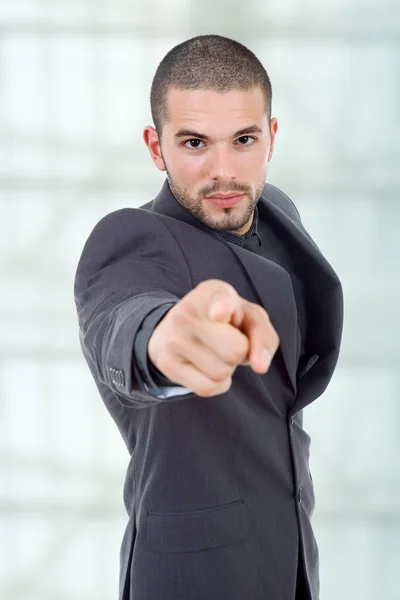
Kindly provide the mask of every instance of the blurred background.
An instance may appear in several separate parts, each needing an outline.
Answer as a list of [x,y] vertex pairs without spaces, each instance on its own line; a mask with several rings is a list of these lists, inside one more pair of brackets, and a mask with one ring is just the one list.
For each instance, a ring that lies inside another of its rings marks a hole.
[[73,293],[75,269],[85,241],[99,219],[117,208],[138,206],[154,198],[165,178],[154,166],[142,139],[142,129],[151,122],[149,99],[151,80],[162,57],[176,44],[197,34],[216,33],[237,39],[256,53],[270,74],[273,90],[273,114],[280,124],[267,180],[285,191],[297,205],[304,224],[342,279],[345,296],[345,324],[341,359],[328,391],[304,412],[304,427],[312,438],[310,463],[317,500],[313,521],[320,552],[321,600],[400,600],[400,530],[400,352],[398,308],[400,304],[400,198],[400,3],[396,0],[303,0],[230,0],[226,2],[183,0],[12,0],[0,5],[0,466],[0,597],[5,600],[110,600],[117,597],[120,542],[127,519],[122,502],[122,488],[129,457],[116,428],[103,405],[80,349]]

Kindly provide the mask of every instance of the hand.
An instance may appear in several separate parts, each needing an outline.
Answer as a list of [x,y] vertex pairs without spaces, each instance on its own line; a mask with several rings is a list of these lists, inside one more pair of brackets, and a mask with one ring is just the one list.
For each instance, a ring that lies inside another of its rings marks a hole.
[[205,397],[226,393],[231,386],[233,373],[238,365],[251,366],[254,371],[261,374],[266,372],[279,345],[279,338],[264,308],[239,296],[233,286],[221,280],[211,279],[202,282],[187,294],[168,311],[153,331],[148,344],[148,356],[157,369],[173,382],[190,389],[197,395]]

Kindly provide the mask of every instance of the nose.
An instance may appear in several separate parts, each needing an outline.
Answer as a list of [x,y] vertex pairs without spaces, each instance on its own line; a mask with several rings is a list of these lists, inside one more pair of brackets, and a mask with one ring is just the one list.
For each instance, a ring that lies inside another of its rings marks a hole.
[[234,158],[232,150],[224,146],[219,147],[216,145],[212,154],[210,157],[210,178],[217,180],[231,180],[236,178],[234,164]]

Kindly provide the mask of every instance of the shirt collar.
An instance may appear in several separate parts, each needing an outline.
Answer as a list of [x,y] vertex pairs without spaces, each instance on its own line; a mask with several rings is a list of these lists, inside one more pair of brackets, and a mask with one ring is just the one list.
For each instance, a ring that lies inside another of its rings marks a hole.
[[253,221],[249,230],[246,234],[243,235],[230,232],[231,231],[214,231],[217,237],[218,237],[237,244],[243,247],[246,240],[250,238],[254,235],[258,237],[258,245],[261,246],[261,239],[258,230],[259,217],[258,216],[258,208],[256,204],[254,211]]

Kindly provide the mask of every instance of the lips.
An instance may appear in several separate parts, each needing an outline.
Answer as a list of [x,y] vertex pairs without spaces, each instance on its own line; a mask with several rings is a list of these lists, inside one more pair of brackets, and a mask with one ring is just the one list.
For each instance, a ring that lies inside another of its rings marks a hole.
[[235,197],[241,195],[243,195],[243,192],[231,192],[233,193],[223,194],[213,194],[209,196],[205,197],[208,199],[214,198],[217,199],[227,199]]
[[245,195],[244,192],[240,194],[230,195],[225,195],[219,194],[212,196],[206,197],[206,200],[215,206],[222,207],[228,207],[233,206],[241,202]]

